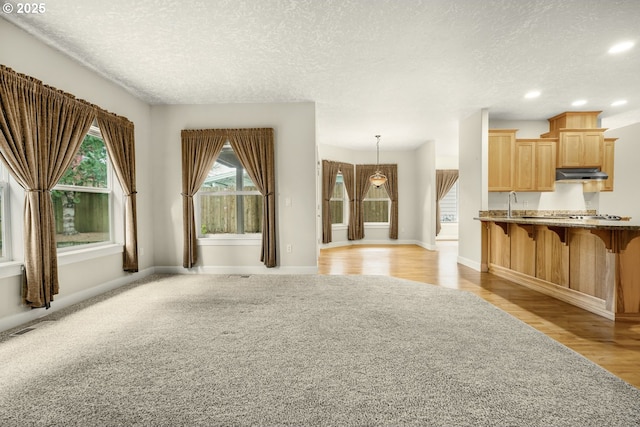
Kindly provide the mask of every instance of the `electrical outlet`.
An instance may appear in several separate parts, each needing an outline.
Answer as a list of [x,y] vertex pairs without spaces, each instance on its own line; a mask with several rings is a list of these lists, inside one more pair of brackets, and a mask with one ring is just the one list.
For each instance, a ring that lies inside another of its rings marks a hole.
[[286,247],[286,251],[287,253],[291,253],[292,251],[292,246],[291,244],[287,244]]

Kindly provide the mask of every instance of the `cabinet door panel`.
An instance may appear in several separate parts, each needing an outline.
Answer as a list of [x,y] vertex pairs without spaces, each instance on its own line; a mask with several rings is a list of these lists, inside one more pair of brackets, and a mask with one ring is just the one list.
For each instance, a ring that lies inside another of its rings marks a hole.
[[579,167],[583,166],[583,134],[580,132],[566,132],[561,135],[560,140],[559,165],[561,167]]
[[510,191],[512,188],[512,164],[513,148],[515,137],[515,132],[511,133],[489,133],[488,173],[488,187],[489,191]]
[[516,141],[515,150],[514,184],[514,190],[519,191],[536,191],[535,172],[536,163],[535,154],[535,146],[533,142],[528,141],[526,142]]
[[615,138],[605,139],[604,148],[604,155],[602,167],[602,171],[608,174],[609,178],[602,183],[601,191],[613,191],[614,187],[614,164]]
[[583,162],[584,166],[601,166],[603,157],[603,148],[604,138],[602,132],[585,132],[583,136]]
[[536,143],[536,187],[537,191],[555,191],[555,186],[556,153],[556,143],[553,141],[540,141]]

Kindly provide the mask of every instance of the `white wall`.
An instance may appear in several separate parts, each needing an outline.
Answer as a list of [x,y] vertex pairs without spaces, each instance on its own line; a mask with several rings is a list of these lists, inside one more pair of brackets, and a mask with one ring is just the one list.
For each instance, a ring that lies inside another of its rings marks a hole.
[[485,210],[488,204],[487,197],[487,185],[488,123],[488,114],[486,110],[481,110],[460,122],[459,189],[459,198],[460,204],[458,262],[480,271],[481,253],[481,226],[479,221],[472,219],[478,216],[479,210]]
[[[415,177],[415,187],[418,209],[417,213],[418,229],[418,244],[424,248],[435,250],[436,237],[435,235],[436,229],[435,225],[436,213],[436,145],[434,141],[429,141],[416,150],[415,157],[417,164],[417,173]],[[457,163],[456,166],[451,168],[457,168]]]
[[599,204],[601,213],[625,216],[629,216],[636,220],[640,219],[640,200],[638,188],[638,177],[640,176],[638,164],[640,157],[640,123],[606,131],[606,137],[619,138],[615,143],[614,168],[614,192],[601,192]]
[[[365,226],[365,238],[357,241],[348,241],[347,230],[345,226],[334,226],[331,243],[322,245],[322,247],[330,247],[354,244],[417,244],[429,249],[433,249],[435,244],[435,225],[431,225],[435,211],[435,195],[434,191],[435,167],[434,142],[427,142],[415,150],[391,151],[380,151],[380,163],[398,164],[398,199],[399,227],[397,240],[389,239],[389,226]],[[329,145],[319,145],[318,149],[320,160],[328,160],[345,162],[355,164],[376,164],[376,150],[351,150]]]
[[[22,305],[20,298],[20,279],[17,267],[23,260],[21,247],[22,233],[22,209],[23,199],[20,188],[12,188],[11,207],[12,239],[15,263],[0,265],[0,330],[8,328],[49,313],[77,301],[102,292],[146,274],[154,264],[154,231],[150,222],[143,219],[151,217],[153,210],[151,199],[150,124],[150,109],[147,104],[138,100],[118,86],[106,80],[68,57],[49,47],[7,21],[0,18],[0,38],[2,45],[0,52],[0,63],[24,74],[40,79],[46,84],[67,92],[119,115],[129,118],[135,125],[136,155],[137,163],[138,215],[140,219],[138,227],[139,247],[142,253],[139,264],[141,273],[133,274],[122,272],[122,247],[99,251],[84,251],[59,257],[60,293],[56,297],[50,310],[32,310]],[[121,233],[115,237],[121,243],[123,238]]]
[[[211,246],[199,246],[199,258],[194,271],[217,273],[251,272],[256,273],[279,273],[288,272],[313,273],[317,271],[316,242],[316,180],[315,103],[303,103],[152,106],[152,140],[157,149],[152,152],[155,209],[153,217],[153,226],[158,232],[156,239],[156,265],[167,271],[180,271],[182,264],[183,233],[182,226],[181,170],[181,129],[269,127],[274,128],[275,133],[277,205],[276,209],[277,221],[279,267],[267,269],[260,260],[261,241],[248,245],[238,245],[234,242]],[[287,253],[285,249],[290,244],[293,252]],[[291,202],[289,207],[285,202],[288,198]]]
[[497,120],[489,118],[489,129],[517,129],[516,138],[529,139],[540,138],[542,134],[549,132],[549,124],[548,120]]

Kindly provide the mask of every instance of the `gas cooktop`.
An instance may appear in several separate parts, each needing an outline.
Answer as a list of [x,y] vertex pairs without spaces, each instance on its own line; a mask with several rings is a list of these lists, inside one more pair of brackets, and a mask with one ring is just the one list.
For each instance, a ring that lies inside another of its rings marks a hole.
[[596,215],[571,215],[567,218],[572,219],[595,220],[599,220],[620,221],[621,217],[616,215],[598,214]]

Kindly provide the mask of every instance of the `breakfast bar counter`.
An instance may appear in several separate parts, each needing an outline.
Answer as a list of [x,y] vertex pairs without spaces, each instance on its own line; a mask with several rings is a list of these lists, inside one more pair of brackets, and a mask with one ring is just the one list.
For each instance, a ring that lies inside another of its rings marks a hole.
[[477,220],[481,221],[482,231],[482,269],[522,285],[564,301],[615,321],[640,321],[640,238],[640,221],[572,218],[567,215],[514,215],[510,217],[493,212],[481,212]]

